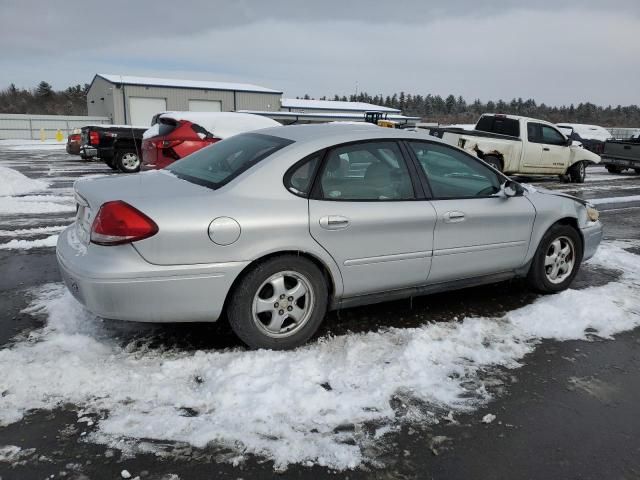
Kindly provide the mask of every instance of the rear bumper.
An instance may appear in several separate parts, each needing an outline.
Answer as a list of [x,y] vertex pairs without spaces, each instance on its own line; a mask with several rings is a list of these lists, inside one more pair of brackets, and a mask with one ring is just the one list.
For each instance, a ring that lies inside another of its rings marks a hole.
[[601,242],[603,235],[603,230],[601,222],[597,221],[598,222],[593,222],[588,226],[581,229],[584,242],[583,255],[583,260],[587,260],[592,257],[596,253],[597,249]]
[[84,145],[80,147],[80,154],[85,157],[89,158],[93,157],[97,157],[98,153],[97,149],[94,147]]
[[602,156],[602,164],[607,165],[611,165],[630,168],[636,168],[640,167],[640,159],[631,159],[607,157]]
[[75,235],[75,224],[66,229],[59,237],[57,247],[57,259],[64,282],[75,298],[94,314],[104,318],[145,322],[175,322],[216,321],[221,314],[227,294],[232,284],[248,262],[231,262],[215,264],[181,265],[162,266],[150,264],[140,256],[132,245],[105,247],[91,244],[87,246],[79,244]]

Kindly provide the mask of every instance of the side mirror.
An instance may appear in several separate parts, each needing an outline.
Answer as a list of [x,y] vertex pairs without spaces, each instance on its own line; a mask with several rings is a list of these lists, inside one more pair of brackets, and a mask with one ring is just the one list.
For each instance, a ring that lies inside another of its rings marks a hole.
[[503,191],[506,197],[513,197],[522,196],[524,193],[524,188],[519,184],[511,180],[507,180],[503,186]]

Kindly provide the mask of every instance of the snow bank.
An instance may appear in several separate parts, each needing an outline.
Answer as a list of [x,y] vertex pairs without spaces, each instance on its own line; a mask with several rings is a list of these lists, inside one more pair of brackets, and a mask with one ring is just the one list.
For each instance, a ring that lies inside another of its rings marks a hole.
[[49,185],[45,182],[29,178],[16,170],[9,168],[0,166],[0,196],[7,196],[20,195],[46,189]]
[[11,230],[0,230],[0,237],[14,237],[31,236],[52,233],[61,231],[66,227],[62,225],[56,225],[58,226],[38,227],[21,229]]
[[437,322],[410,329],[393,328],[383,331],[326,338],[289,352],[231,350],[207,351],[162,350],[139,342],[121,346],[114,325],[89,315],[59,283],[33,290],[34,300],[26,312],[47,317],[46,327],[0,351],[0,392],[0,425],[19,421],[29,409],[51,409],[68,402],[77,405],[82,415],[95,413],[97,430],[85,438],[115,447],[144,444],[145,449],[162,448],[143,439],[187,442],[197,447],[218,446],[237,452],[236,460],[249,453],[273,460],[278,470],[294,463],[323,465],[343,471],[371,462],[370,447],[384,445],[385,435],[404,422],[428,423],[451,417],[450,412],[470,411],[492,399],[488,388],[501,374],[497,368],[516,368],[542,339],[588,339],[591,329],[605,338],[640,325],[640,257],[623,249],[640,243],[604,243],[590,264],[621,270],[620,280],[606,285],[541,297],[531,304],[498,318],[470,317],[458,322]]
[[6,243],[0,243],[0,250],[12,250],[17,249],[26,250],[34,248],[51,247],[55,247],[58,239],[58,235],[52,235],[43,239],[29,240],[22,240],[14,239]]
[[627,203],[640,201],[640,195],[634,195],[630,196],[609,197],[605,198],[589,199],[588,202],[594,205],[608,204],[617,203]]

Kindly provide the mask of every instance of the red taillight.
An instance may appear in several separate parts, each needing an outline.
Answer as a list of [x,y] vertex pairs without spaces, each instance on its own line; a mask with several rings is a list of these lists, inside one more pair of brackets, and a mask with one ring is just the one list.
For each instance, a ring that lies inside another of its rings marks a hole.
[[183,140],[156,140],[151,143],[158,149],[162,149],[171,148],[176,146],[179,145],[185,141]]
[[123,201],[112,201],[103,204],[100,209],[92,225],[90,238],[92,243],[103,245],[115,245],[127,243],[144,239],[155,235],[159,230],[157,224],[147,216],[132,206]]
[[92,145],[98,145],[99,143],[99,133],[95,131],[91,131],[89,134],[89,138],[91,146]]

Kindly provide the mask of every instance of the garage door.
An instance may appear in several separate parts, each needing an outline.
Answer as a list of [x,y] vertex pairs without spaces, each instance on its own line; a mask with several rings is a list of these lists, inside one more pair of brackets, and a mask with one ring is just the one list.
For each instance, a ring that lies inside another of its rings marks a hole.
[[189,100],[189,111],[200,112],[217,112],[221,111],[221,101],[207,100]]
[[152,118],[157,113],[166,111],[166,98],[155,98],[129,97],[129,105],[130,109],[129,116],[131,120],[131,124],[135,126],[150,126]]

